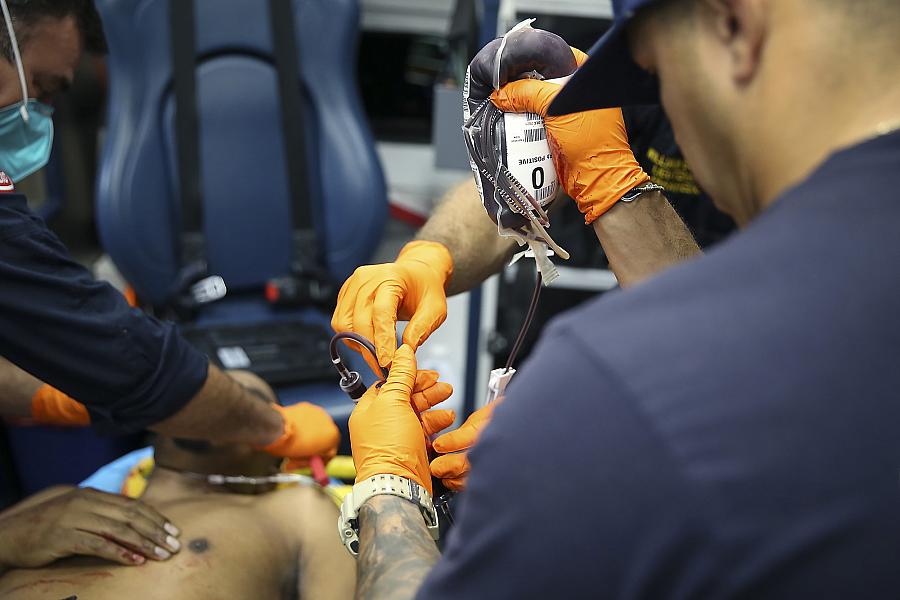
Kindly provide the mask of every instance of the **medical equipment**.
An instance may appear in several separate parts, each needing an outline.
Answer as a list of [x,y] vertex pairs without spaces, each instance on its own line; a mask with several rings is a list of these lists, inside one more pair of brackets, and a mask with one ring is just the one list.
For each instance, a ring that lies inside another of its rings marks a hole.
[[[370,354],[373,360],[377,365],[377,356],[374,344],[363,336],[350,332],[341,332],[332,337],[329,347],[331,360],[341,377],[339,384],[341,390],[348,394],[356,403],[368,389],[362,381],[360,374],[356,371],[350,371],[343,362],[338,351],[338,343],[343,340],[351,341],[359,345]],[[387,379],[388,369],[381,367],[378,375],[383,382]]]
[[282,473],[266,476],[254,476],[211,474],[205,474],[186,471],[179,471],[179,473],[189,478],[199,480],[212,485],[227,485],[231,484],[244,485],[294,484],[316,485],[318,483],[311,477],[306,475],[291,473]]
[[535,114],[505,113],[492,104],[490,94],[511,81],[522,79],[560,80],[571,75],[577,67],[574,55],[566,42],[555,34],[531,27],[532,19],[522,22],[501,38],[486,45],[473,59],[467,72],[464,90],[464,136],[472,169],[484,208],[497,224],[499,235],[513,238],[521,245],[529,245],[541,270],[544,283],[549,285],[557,275],[547,257],[550,249],[563,259],[568,259],[568,253],[554,241],[548,232],[550,222],[546,210],[559,193],[559,183],[542,118]]
[[533,320],[539,300],[542,286],[542,275],[538,270],[534,289],[526,316],[513,345],[504,367],[492,370],[489,376],[488,391],[485,406],[503,396],[506,388],[517,371],[512,367],[525,339]]
[[522,79],[563,80],[575,72],[577,65],[572,49],[562,38],[550,32],[532,28],[530,19],[517,24],[507,34],[485,46],[473,59],[467,72],[464,93],[464,132],[471,165],[484,208],[496,223],[501,236],[512,237],[522,245],[528,245],[529,250],[516,256],[514,262],[523,256],[534,257],[538,271],[535,287],[526,317],[514,343],[505,366],[490,373],[486,403],[490,403],[503,395],[516,370],[512,368],[534,317],[543,284],[550,285],[559,275],[549,258],[552,252],[567,260],[569,254],[553,241],[547,230],[551,226],[546,210],[558,194],[559,184],[542,119],[539,115],[505,113],[492,104],[490,94],[509,82]]
[[[333,336],[330,345],[331,360],[341,377],[339,387],[357,403],[367,390],[367,386],[363,383],[359,372],[350,370],[343,362],[338,351],[338,344],[343,340],[351,341],[361,346],[371,357],[374,363],[377,364],[377,356],[374,344],[363,336],[350,332],[339,332]],[[432,478],[432,485],[434,506],[439,516],[445,523],[444,530],[453,524],[454,520],[450,503],[456,493],[446,489],[440,479]],[[387,381],[388,369],[380,366],[378,375],[381,382]],[[434,458],[434,450],[429,447],[429,460]],[[416,411],[417,416],[421,423],[421,418]]]

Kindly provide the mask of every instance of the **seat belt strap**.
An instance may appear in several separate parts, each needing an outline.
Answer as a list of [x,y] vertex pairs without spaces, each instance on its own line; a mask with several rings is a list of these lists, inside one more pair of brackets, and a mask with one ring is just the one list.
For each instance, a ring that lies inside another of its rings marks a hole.
[[289,192],[291,197],[293,238],[292,267],[298,275],[309,275],[324,264],[324,246],[320,244],[320,236],[316,231],[312,213],[313,189],[310,182],[306,140],[304,124],[308,122],[305,117],[305,103],[302,96],[299,63],[299,49],[296,36],[293,0],[269,0],[273,48],[279,83],[279,89]]
[[174,79],[175,115],[175,132],[181,212],[181,226],[179,240],[180,263],[183,267],[197,263],[206,263],[206,245],[203,230],[203,213],[196,87],[195,5],[194,0],[169,0],[171,38],[171,49]]

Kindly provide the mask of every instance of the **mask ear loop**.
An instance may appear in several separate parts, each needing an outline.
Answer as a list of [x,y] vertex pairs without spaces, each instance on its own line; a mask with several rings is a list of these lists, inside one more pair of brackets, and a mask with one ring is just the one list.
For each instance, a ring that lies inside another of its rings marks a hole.
[[6,26],[10,39],[12,49],[22,91],[22,102],[20,108],[20,114],[25,122],[28,123],[30,119],[27,108],[28,94],[23,62],[21,56],[17,39],[8,5],[6,0],[0,0],[0,7],[2,9]]

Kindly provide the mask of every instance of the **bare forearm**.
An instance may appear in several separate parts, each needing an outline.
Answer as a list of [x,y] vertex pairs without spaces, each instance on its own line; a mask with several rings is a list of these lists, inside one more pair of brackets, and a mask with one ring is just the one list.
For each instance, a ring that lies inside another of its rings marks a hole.
[[620,202],[593,223],[593,228],[609,260],[610,266],[622,287],[631,286],[675,264],[702,252],[687,227],[664,196],[659,191],[642,195],[632,202]]
[[447,294],[451,295],[469,290],[500,270],[510,258],[516,246],[515,242],[498,235],[497,226],[486,213],[481,204],[474,182],[470,180],[453,188],[418,234],[417,239],[439,242],[449,249],[454,265],[454,272],[448,285]]
[[18,566],[17,552],[21,549],[17,547],[17,542],[10,538],[9,533],[11,528],[6,525],[12,523],[18,513],[49,500],[70,490],[72,486],[54,486],[37,493],[8,508],[0,513],[0,577],[6,572]]
[[236,381],[210,364],[207,380],[200,392],[183,408],[173,416],[151,427],[151,429],[168,436],[196,438],[222,443],[239,442],[265,446],[276,440],[283,432],[284,425],[281,416],[269,405],[262,402]]
[[0,358],[0,416],[13,417],[31,417],[31,399],[43,383],[39,380],[3,358]]
[[360,549],[356,597],[360,600],[376,600],[381,599],[400,600],[413,598],[427,575],[440,556],[436,546],[429,535],[423,517],[416,506],[404,499],[386,495],[372,497],[360,509]]

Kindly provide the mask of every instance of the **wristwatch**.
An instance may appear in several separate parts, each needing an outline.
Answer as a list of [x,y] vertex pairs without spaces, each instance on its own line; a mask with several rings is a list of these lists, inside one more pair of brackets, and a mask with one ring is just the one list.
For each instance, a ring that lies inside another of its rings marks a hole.
[[373,476],[354,485],[352,491],[344,497],[338,522],[338,532],[344,545],[353,556],[357,556],[359,552],[359,533],[358,510],[371,497],[379,495],[394,495],[405,499],[418,506],[423,516],[432,539],[437,540],[439,536],[438,516],[429,493],[415,481],[395,475],[383,474]]

